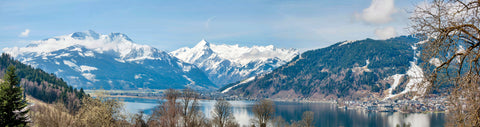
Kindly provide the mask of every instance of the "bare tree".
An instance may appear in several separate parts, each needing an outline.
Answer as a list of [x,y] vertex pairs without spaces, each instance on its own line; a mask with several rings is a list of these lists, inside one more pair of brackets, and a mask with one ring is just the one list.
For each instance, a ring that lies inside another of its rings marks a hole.
[[422,42],[422,56],[424,61],[428,62],[425,67],[427,71],[427,83],[432,88],[437,88],[442,84],[452,84],[453,86],[449,87],[448,95],[450,104],[449,113],[450,118],[449,126],[480,126],[480,92],[479,88],[480,80],[480,68],[479,64],[480,52],[480,31],[479,27],[480,21],[480,0],[432,0],[425,4],[418,5],[411,18],[411,29],[413,33],[419,35],[426,40]]
[[133,125],[131,126],[136,127],[147,127],[147,124],[143,118],[144,114],[144,112],[142,111],[138,112],[140,113],[134,114],[135,115],[131,118],[133,119],[131,120]]
[[81,107],[76,114],[71,113],[69,109],[61,102],[54,104],[46,104],[40,101],[36,101],[34,106],[31,107],[32,111],[29,115],[31,116],[32,124],[31,126],[38,126],[59,127],[82,126],[80,127],[89,126],[105,126],[103,127],[112,126],[130,126],[126,119],[127,117],[123,109],[123,104],[117,99],[109,99],[104,97],[104,93],[97,91],[95,94],[96,98],[88,97],[83,97]]
[[258,121],[257,121],[260,127],[266,127],[267,123],[274,117],[275,109],[275,105],[273,101],[264,99],[265,100],[257,101],[253,107],[253,112]]
[[310,111],[306,111],[303,113],[302,120],[303,121],[301,121],[304,126],[305,127],[313,127],[314,125],[314,112]]
[[179,103],[177,102],[176,101],[180,94],[177,90],[171,89],[169,89],[164,92],[164,97],[162,98],[166,101],[164,102],[160,102],[160,106],[156,107],[148,121],[148,125],[151,126],[172,127],[178,126],[177,125],[180,116],[179,115],[181,111],[181,107]]
[[122,112],[123,106],[124,105],[117,100],[115,99],[108,99],[101,97],[97,96],[97,98],[84,98],[82,101],[82,106],[79,111],[77,115],[75,115],[76,118],[78,122],[76,126],[122,126],[126,120],[125,121],[126,117]]
[[219,101],[218,99],[214,106],[213,115],[213,122],[216,127],[227,127],[238,126],[238,124],[236,124],[232,109],[231,104],[225,100],[221,99]]
[[169,89],[164,92],[164,98],[165,102],[160,102],[160,104],[153,112],[147,123],[150,126],[173,127],[192,127],[209,126],[209,121],[205,117],[203,113],[199,109],[198,102],[199,94],[195,91],[186,87],[181,93],[178,91],[173,89]]
[[205,121],[205,117],[204,119],[203,113],[200,112],[198,103],[199,95],[196,91],[189,88],[186,88],[182,90],[181,99],[181,106],[182,108],[181,113],[183,124],[184,127],[196,127],[204,125]]
[[191,125],[195,123],[193,123],[195,120],[195,116],[198,112],[198,99],[199,95],[193,90],[188,88],[184,88],[182,92],[181,97],[182,108],[181,113],[183,120],[183,126],[186,127],[190,127],[194,125]]
[[272,126],[277,127],[284,127],[288,126],[287,122],[282,118],[284,117],[278,116],[274,118],[272,124]]
[[49,106],[45,104],[39,103],[37,103],[31,108],[31,112],[29,112],[30,116],[31,116],[32,124],[31,126],[50,127],[63,127],[74,126],[75,120],[74,116],[73,116],[67,112],[70,112],[65,108],[64,104],[58,103],[51,106]]

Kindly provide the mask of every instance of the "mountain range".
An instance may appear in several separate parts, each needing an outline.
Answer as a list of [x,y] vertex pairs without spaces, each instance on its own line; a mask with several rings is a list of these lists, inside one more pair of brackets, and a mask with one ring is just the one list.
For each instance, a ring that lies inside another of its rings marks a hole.
[[57,75],[69,84],[79,88],[92,89],[161,89],[172,88],[177,89],[188,87],[205,90],[216,90],[231,95],[249,98],[270,98],[288,100],[292,99],[327,100],[342,98],[350,99],[377,98],[388,99],[402,97],[411,93],[424,94],[426,90],[418,85],[423,83],[423,72],[419,66],[417,46],[420,40],[413,36],[402,36],[384,40],[376,40],[370,39],[339,42],[328,47],[312,50],[299,54],[299,50],[291,49],[277,48],[271,45],[246,47],[237,45],[215,44],[202,40],[192,48],[185,47],[168,53],[146,45],[137,44],[125,34],[117,33],[102,35],[90,30],[85,32],[77,32],[33,42],[25,47],[15,47],[3,49],[6,53],[10,54],[21,62]]
[[226,84],[239,81],[249,77],[253,77],[259,74],[267,73],[284,64],[298,54],[298,50],[276,48],[271,45],[265,46],[242,47],[237,45],[219,45],[211,44],[204,40],[200,41],[197,45],[192,48],[185,47],[168,53],[147,45],[142,45],[136,43],[126,35],[121,33],[111,33],[107,35],[103,35],[91,30],[84,32],[77,32],[67,35],[59,36],[33,42],[25,47],[15,47],[2,49],[4,52],[10,54],[21,62],[54,74],[64,79],[67,83],[76,87],[88,89],[119,89],[123,90],[132,89],[160,89],[173,88],[177,89],[186,87],[190,87],[198,89],[208,89],[213,90],[223,86]]
[[219,90],[223,93],[248,98],[268,98],[286,100],[296,100],[300,99],[311,100],[330,100],[340,98],[356,100],[362,99],[373,98],[388,99],[401,97],[412,92],[414,100],[418,95],[425,94],[425,89],[419,84],[423,84],[423,71],[418,65],[418,60],[419,53],[416,46],[419,41],[415,36],[402,36],[384,40],[376,40],[370,39],[340,42],[325,48],[307,51],[297,56],[290,61],[267,74],[257,76],[257,77],[236,83],[230,84]]
[[87,89],[139,89],[144,88],[155,89],[178,88],[183,88],[187,86],[200,89],[210,89],[219,87],[210,81],[203,71],[199,69],[194,65],[182,61],[170,55],[166,52],[157,49],[150,46],[137,44],[125,34],[117,33],[113,33],[106,35],[99,34],[90,30],[86,32],[77,32],[70,34],[46,39],[34,42],[25,47],[16,47],[2,49],[7,53],[11,55],[23,63],[39,68],[63,78],[66,82],[75,87],[79,87]]
[[273,45],[265,46],[242,47],[238,45],[228,45],[224,44],[220,45],[211,44],[205,40],[201,40],[198,44],[191,48],[185,47],[171,52],[170,54],[184,61],[195,65],[205,72],[213,83],[224,86],[223,85],[236,82],[241,80],[261,74],[267,73],[284,64],[289,61],[294,57],[300,53],[296,50],[292,49],[275,48]]

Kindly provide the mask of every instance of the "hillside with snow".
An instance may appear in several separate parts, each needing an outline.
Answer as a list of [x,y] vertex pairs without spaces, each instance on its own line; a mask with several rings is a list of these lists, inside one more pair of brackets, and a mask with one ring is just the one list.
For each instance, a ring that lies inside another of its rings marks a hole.
[[3,51],[11,55],[23,63],[45,70],[46,72],[53,73],[62,78],[68,83],[76,87],[88,88],[119,89],[131,89],[148,88],[152,89],[181,88],[188,86],[201,89],[212,88],[216,87],[203,72],[194,65],[190,64],[171,56],[165,52],[149,46],[134,43],[127,35],[119,33],[111,33],[107,35],[102,35],[90,30],[86,32],[76,32],[71,34],[35,41],[25,47],[15,47],[2,49]]
[[170,52],[170,54],[184,61],[195,65],[204,71],[212,82],[218,85],[223,85],[243,80],[250,77],[269,72],[282,65],[300,53],[294,49],[288,49],[276,48],[272,45],[266,46],[260,46],[244,47],[237,45],[230,45],[222,44],[218,45],[209,43],[205,40],[201,40],[198,44],[191,48],[186,47]]
[[[366,98],[383,99],[387,99],[401,97],[410,93],[422,95],[426,90],[422,88],[423,78],[423,70],[418,66],[417,59],[418,54],[416,44],[419,40],[413,36],[402,36],[384,40],[378,40],[368,39],[353,41],[346,41],[337,43],[328,47],[307,51],[296,57],[287,63],[267,74],[257,76],[253,79],[248,80],[221,88],[221,92],[247,98],[267,98],[285,100],[297,100],[301,99],[314,100],[332,100],[340,98],[351,100],[357,100]],[[413,96],[413,100],[419,96]]]

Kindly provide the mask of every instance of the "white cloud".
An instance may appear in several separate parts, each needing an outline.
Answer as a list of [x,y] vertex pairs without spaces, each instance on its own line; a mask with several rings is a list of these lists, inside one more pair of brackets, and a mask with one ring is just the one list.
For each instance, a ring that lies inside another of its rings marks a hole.
[[21,37],[28,37],[30,32],[30,30],[29,29],[25,29],[25,31],[20,33],[22,34],[18,35]]
[[380,39],[387,39],[393,37],[397,36],[396,35],[396,32],[394,27],[385,27],[387,28],[377,29],[375,31],[376,36]]
[[395,10],[394,0],[372,0],[372,2],[370,6],[368,8],[364,9],[362,13],[356,13],[355,16],[358,20],[361,20],[367,22],[367,23],[378,24],[388,23],[388,22],[392,21],[392,19],[391,15],[397,12],[396,8]]

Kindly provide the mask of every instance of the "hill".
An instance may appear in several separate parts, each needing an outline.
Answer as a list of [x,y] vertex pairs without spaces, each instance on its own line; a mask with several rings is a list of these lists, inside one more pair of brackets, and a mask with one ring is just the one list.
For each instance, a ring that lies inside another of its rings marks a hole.
[[13,59],[10,55],[3,53],[0,57],[0,76],[4,76],[6,68],[11,65],[15,66],[17,70],[16,72],[20,80],[20,84],[24,89],[26,94],[37,99],[47,103],[62,102],[69,109],[76,110],[80,105],[80,99],[85,96],[87,96],[82,89],[79,90],[70,86],[62,79],[57,77],[53,74],[49,74],[42,70],[37,68],[33,68],[32,66],[26,65],[18,61]]
[[[358,99],[375,98],[388,98],[402,94],[417,91],[423,91],[413,87],[420,83],[424,72],[417,66],[416,55],[416,44],[419,40],[412,36],[403,36],[384,40],[377,40],[369,39],[354,41],[346,41],[337,43],[328,47],[305,52],[297,56],[284,65],[267,74],[258,76],[254,80],[238,85],[228,85],[235,86],[228,91],[223,91],[229,94],[249,98],[264,98],[287,99],[329,100],[340,98],[350,99],[354,100]],[[221,90],[227,89],[223,87]]]

